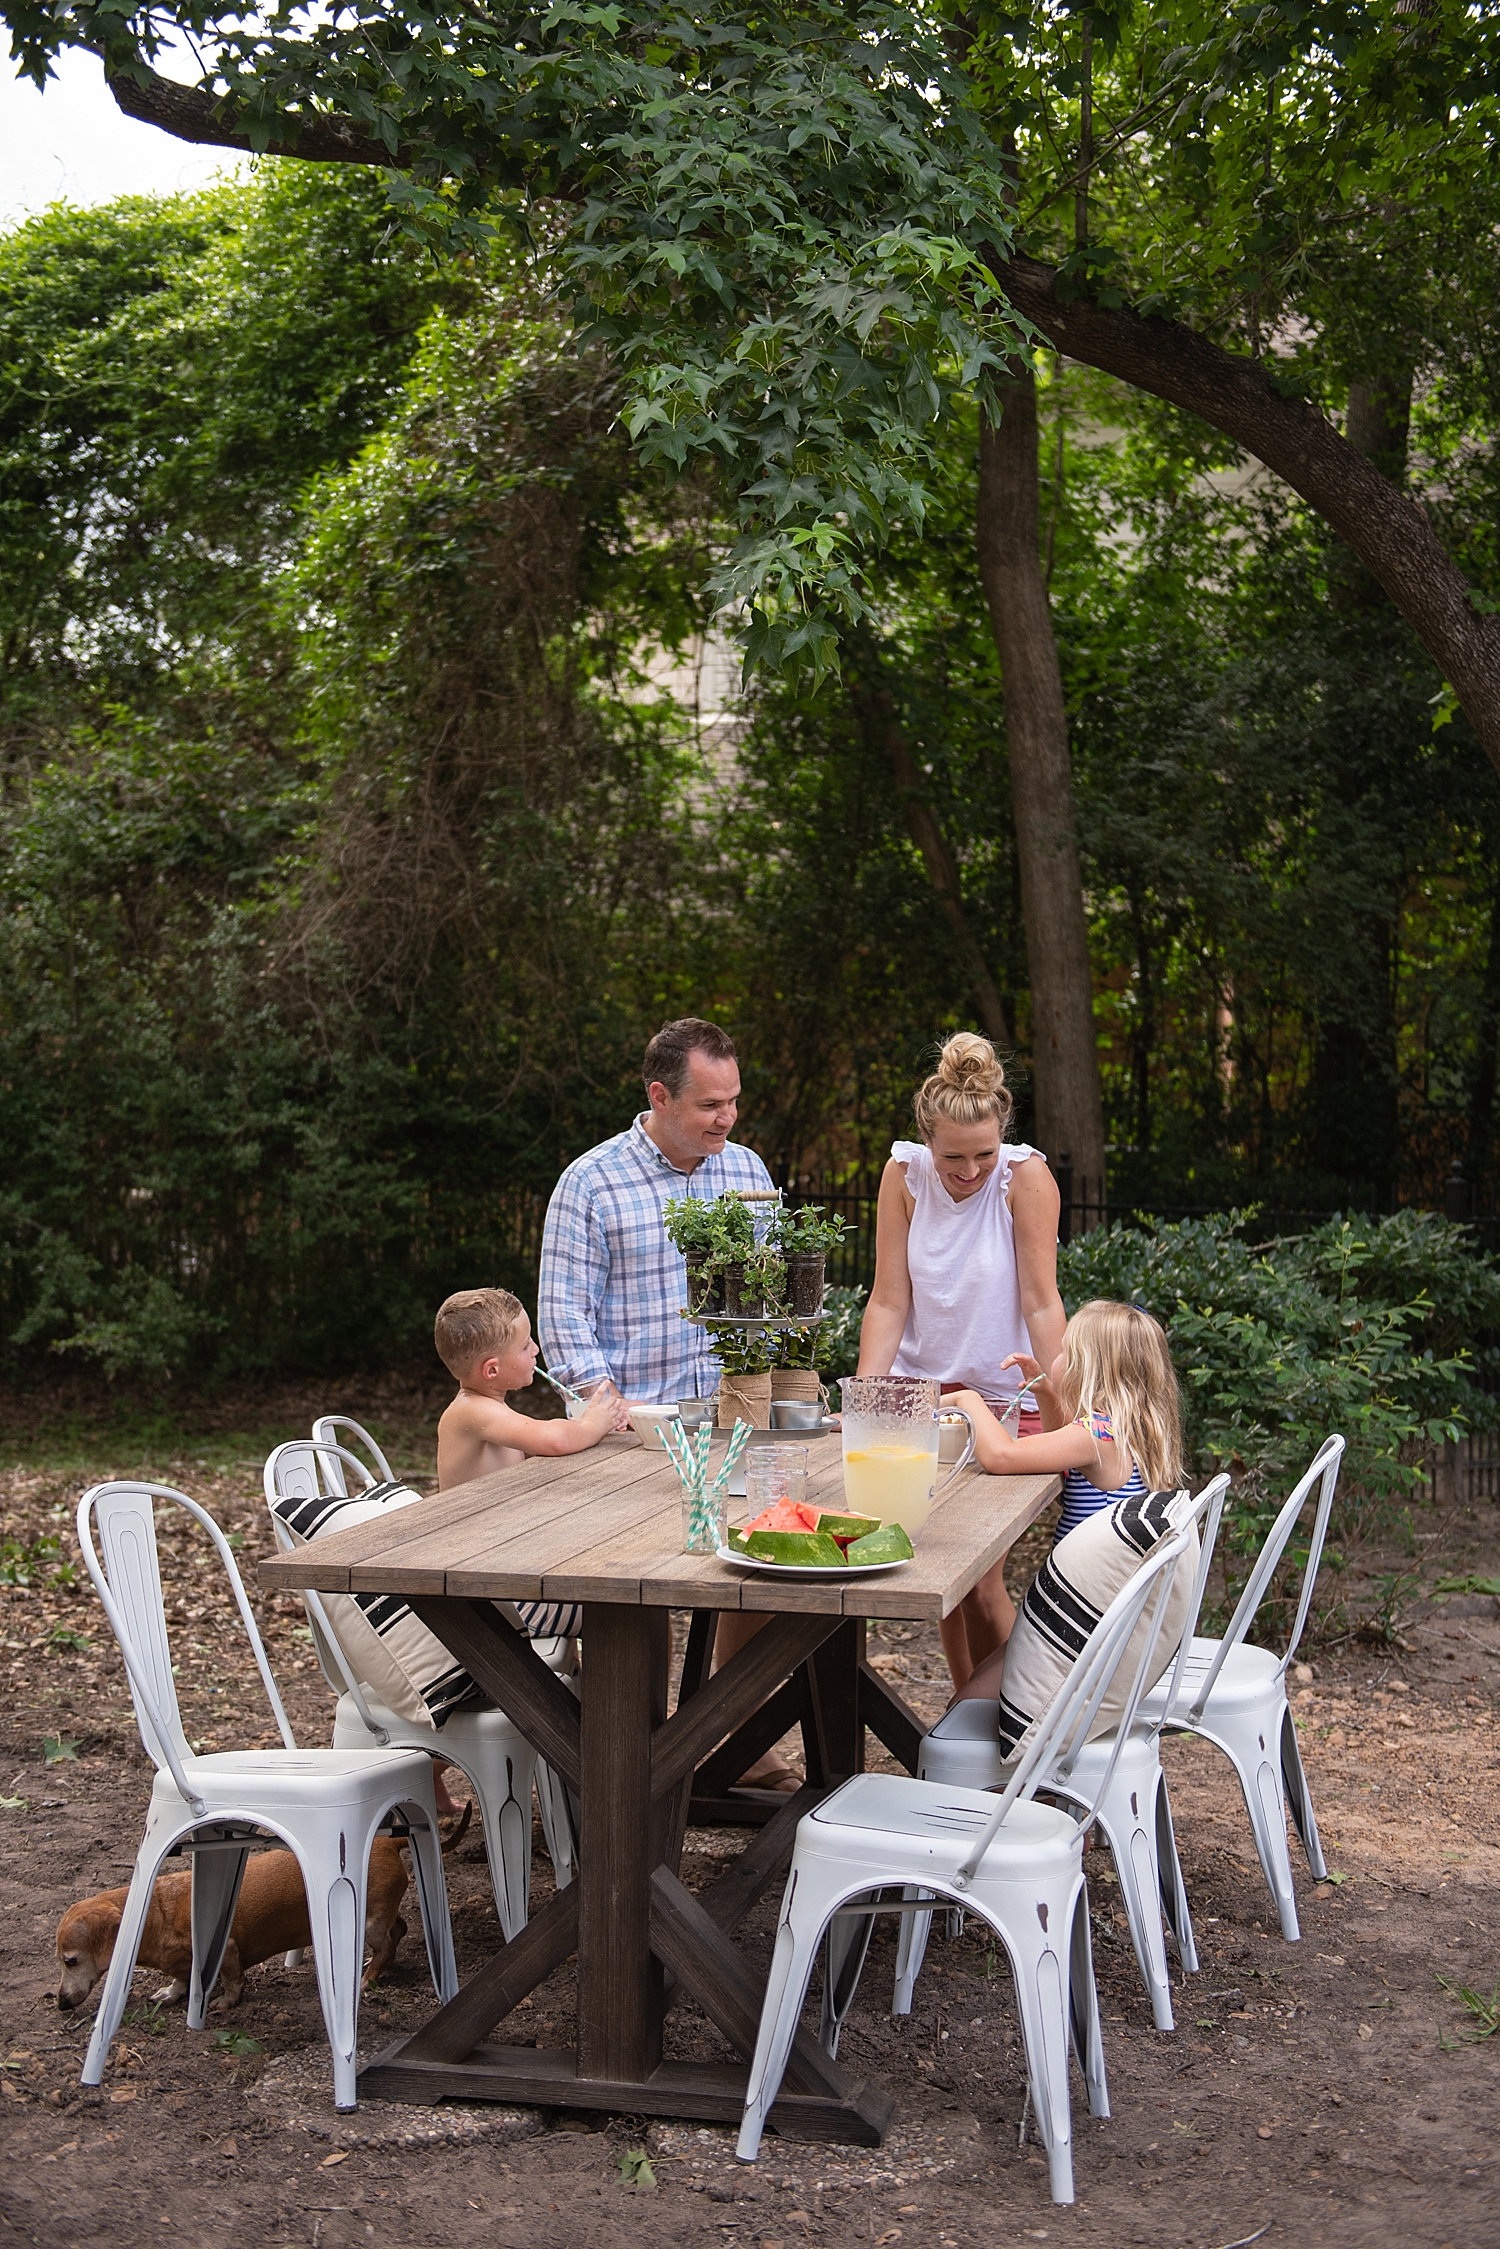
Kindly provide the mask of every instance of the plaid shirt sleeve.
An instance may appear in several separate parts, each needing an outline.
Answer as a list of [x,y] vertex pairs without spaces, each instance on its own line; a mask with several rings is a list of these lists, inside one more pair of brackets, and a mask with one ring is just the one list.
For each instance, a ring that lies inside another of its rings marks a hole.
[[564,1171],[550,1200],[544,1226],[538,1297],[538,1335],[546,1365],[559,1379],[577,1386],[607,1377],[611,1372],[599,1340],[603,1302],[610,1271],[609,1245],[582,1160]]

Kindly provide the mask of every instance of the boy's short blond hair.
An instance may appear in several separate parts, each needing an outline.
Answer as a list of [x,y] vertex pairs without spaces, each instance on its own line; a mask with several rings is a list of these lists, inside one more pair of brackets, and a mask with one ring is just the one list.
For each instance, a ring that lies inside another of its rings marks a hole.
[[436,1314],[434,1329],[435,1348],[448,1369],[460,1383],[482,1358],[503,1352],[525,1307],[510,1291],[489,1287],[457,1291],[446,1299]]

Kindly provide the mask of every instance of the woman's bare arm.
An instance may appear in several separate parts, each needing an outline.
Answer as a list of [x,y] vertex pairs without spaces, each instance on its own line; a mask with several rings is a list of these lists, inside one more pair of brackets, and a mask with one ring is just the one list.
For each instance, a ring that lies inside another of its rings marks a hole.
[[1066,1316],[1057,1285],[1056,1270],[1058,1222],[1060,1201],[1057,1185],[1044,1159],[1035,1155],[1012,1170],[1009,1191],[1021,1308],[1036,1359],[1049,1370],[1062,1345]]
[[908,1258],[910,1221],[915,1204],[907,1189],[905,1166],[892,1157],[882,1172],[877,1209],[876,1274],[862,1321],[858,1373],[865,1377],[889,1374],[903,1336],[910,1310],[911,1292]]

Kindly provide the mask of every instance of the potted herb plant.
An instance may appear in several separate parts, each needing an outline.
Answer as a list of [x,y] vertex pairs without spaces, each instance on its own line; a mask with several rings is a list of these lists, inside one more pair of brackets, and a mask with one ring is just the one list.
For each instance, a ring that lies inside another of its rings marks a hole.
[[789,1314],[811,1318],[822,1310],[827,1252],[841,1244],[848,1229],[844,1221],[824,1215],[824,1206],[810,1204],[793,1211],[783,1211],[773,1220],[770,1238],[786,1264]]
[[711,1346],[720,1360],[722,1370],[718,1395],[717,1426],[731,1429],[738,1417],[761,1429],[769,1426],[772,1382],[771,1365],[777,1338],[761,1328],[747,1328],[708,1321],[706,1325]]
[[738,1263],[726,1267],[724,1273],[724,1308],[727,1313],[737,1313],[743,1317],[755,1317],[765,1313],[776,1316],[784,1303],[786,1269],[779,1251],[769,1241],[757,1245],[744,1252]]
[[694,1315],[737,1307],[725,1304],[725,1278],[741,1264],[747,1251],[755,1249],[753,1221],[745,1203],[730,1194],[711,1201],[692,1197],[672,1198],[663,1205],[663,1221],[672,1245],[682,1253],[687,1267],[688,1311]]

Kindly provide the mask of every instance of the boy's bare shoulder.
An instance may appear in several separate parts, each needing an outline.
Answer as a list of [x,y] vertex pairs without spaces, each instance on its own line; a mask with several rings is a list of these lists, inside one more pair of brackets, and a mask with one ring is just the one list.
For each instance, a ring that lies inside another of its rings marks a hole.
[[489,1402],[461,1388],[443,1411],[438,1424],[439,1430],[453,1433],[462,1429],[475,1427],[480,1419],[480,1410]]

